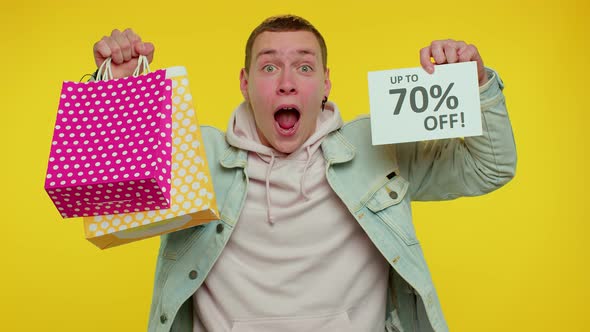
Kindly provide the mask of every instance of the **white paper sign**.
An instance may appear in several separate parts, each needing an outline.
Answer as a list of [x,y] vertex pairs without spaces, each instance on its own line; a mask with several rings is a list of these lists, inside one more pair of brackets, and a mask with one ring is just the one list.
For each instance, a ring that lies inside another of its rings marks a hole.
[[461,63],[435,66],[434,74],[428,74],[422,67],[369,72],[368,76],[372,139],[373,145],[481,135],[482,134],[480,101],[476,62]]

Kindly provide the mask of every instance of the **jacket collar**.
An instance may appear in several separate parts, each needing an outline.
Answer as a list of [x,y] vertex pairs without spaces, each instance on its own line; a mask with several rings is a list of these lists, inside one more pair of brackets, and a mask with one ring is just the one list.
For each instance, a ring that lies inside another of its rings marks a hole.
[[[356,149],[342,134],[340,130],[338,130],[331,133],[325,137],[321,144],[324,156],[324,157],[329,164],[334,164],[347,162],[353,159],[356,153]],[[229,146],[220,160],[221,165],[226,168],[245,168],[247,164],[248,151]]]
[[334,164],[347,162],[353,159],[356,153],[356,149],[344,136],[341,132],[341,130],[338,130],[331,133],[326,137],[324,139],[321,145],[323,150],[324,156],[328,164]]
[[220,159],[220,163],[223,167],[228,168],[245,168],[247,164],[247,159],[248,151],[244,150],[231,146],[229,146],[222,157]]

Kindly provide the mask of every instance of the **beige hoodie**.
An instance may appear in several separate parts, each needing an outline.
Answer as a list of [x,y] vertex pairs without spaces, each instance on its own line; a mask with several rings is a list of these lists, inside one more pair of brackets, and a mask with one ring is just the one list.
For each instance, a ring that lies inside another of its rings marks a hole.
[[316,131],[299,149],[288,155],[283,154],[260,143],[253,117],[245,103],[239,106],[231,117],[227,133],[227,141],[235,147],[249,151],[247,173],[249,180],[247,197],[244,208],[231,238],[203,284],[195,294],[195,331],[269,332],[274,331],[384,331],[388,265],[344,205],[331,189],[325,177],[326,166],[320,146],[324,137],[342,126],[342,120],[336,106],[329,102],[319,116]]

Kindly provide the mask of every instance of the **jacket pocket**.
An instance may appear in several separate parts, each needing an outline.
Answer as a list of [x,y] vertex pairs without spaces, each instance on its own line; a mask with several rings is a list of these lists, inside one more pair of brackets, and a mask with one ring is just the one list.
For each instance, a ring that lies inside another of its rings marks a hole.
[[275,331],[288,332],[317,331],[326,331],[353,332],[351,323],[348,316],[347,312],[340,313],[314,316],[288,317],[269,318],[246,320],[236,320],[230,332],[277,332]]
[[409,182],[397,174],[380,186],[366,203],[367,208],[377,216],[378,216],[383,223],[403,240],[406,245],[413,245],[418,243],[412,222],[410,202],[408,195]]

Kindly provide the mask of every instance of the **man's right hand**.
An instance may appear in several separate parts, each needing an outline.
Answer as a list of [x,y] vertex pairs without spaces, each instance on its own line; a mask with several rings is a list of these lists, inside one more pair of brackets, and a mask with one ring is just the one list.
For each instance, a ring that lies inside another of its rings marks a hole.
[[108,57],[112,57],[111,66],[114,78],[120,78],[132,75],[137,65],[139,56],[144,54],[147,58],[149,63],[152,61],[155,49],[153,44],[148,42],[142,42],[141,38],[129,28],[122,32],[115,28],[109,36],[105,36],[99,41],[94,44],[93,50],[95,62],[98,68]]

